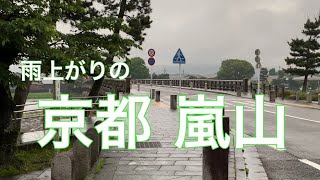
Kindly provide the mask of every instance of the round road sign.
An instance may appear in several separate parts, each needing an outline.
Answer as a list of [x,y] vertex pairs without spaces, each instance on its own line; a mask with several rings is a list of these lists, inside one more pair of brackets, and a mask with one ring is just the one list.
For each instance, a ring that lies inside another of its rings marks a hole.
[[150,57],[154,57],[156,53],[154,49],[150,49],[148,52],[148,54]]
[[255,55],[259,56],[261,53],[259,49],[256,49],[255,51]]
[[155,59],[153,58],[149,58],[148,60],[148,64],[151,66],[153,66],[155,63]]

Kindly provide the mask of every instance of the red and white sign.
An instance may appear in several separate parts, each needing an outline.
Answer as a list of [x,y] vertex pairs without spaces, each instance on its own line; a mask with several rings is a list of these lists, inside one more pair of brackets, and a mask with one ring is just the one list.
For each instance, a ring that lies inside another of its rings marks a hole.
[[154,49],[149,49],[148,54],[150,57],[154,57],[156,53]]

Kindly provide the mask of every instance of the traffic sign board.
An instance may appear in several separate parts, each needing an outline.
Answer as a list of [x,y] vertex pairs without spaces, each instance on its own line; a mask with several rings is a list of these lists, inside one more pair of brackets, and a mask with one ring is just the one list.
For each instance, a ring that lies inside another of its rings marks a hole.
[[154,49],[149,49],[148,54],[150,57],[154,57],[156,53]]
[[151,58],[148,59],[148,63],[151,67],[152,66],[155,64],[155,59],[151,57]]
[[173,59],[173,63],[176,64],[186,64],[186,60],[180,48],[179,49]]

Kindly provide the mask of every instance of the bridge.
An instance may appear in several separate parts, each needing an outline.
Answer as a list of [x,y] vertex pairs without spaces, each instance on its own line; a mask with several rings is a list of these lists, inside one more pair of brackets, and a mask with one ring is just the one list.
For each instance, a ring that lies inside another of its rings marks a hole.
[[[58,155],[53,167],[38,175],[43,178],[43,174],[50,174],[48,178],[77,171],[73,166],[66,167],[65,162],[70,162],[67,158],[71,158],[71,164],[79,164],[82,174],[90,178],[99,179],[194,179],[208,178],[208,173],[218,177],[226,176],[230,179],[318,179],[320,175],[320,141],[316,138],[320,135],[319,104],[284,100],[282,96],[284,89],[276,87],[262,88],[262,92],[267,91],[264,112],[264,136],[276,137],[276,104],[286,104],[286,151],[280,151],[272,146],[260,146],[246,147],[244,151],[235,149],[233,143],[235,112],[235,105],[245,105],[245,135],[250,136],[255,136],[255,106],[253,96],[255,92],[255,85],[246,80],[228,81],[206,80],[181,80],[181,89],[179,89],[179,80],[133,80],[131,86],[131,95],[152,95],[152,89],[159,92],[153,101],[146,116],[150,124],[152,131],[151,139],[146,143],[137,144],[137,151],[115,150],[101,151],[99,157],[89,174],[88,166],[81,166],[85,163],[92,163],[92,157],[93,149],[89,150],[77,146],[72,148],[73,151],[81,152],[81,161],[67,156],[69,154]],[[208,151],[202,148],[180,149],[175,146],[176,139],[178,135],[179,124],[178,111],[171,109],[171,95],[186,94],[189,99],[193,99],[199,94],[206,94],[208,99],[213,99],[220,94],[225,95],[225,116],[229,117],[230,133],[232,140],[229,153],[217,150],[208,156]],[[211,163],[220,166],[213,168],[207,167]],[[138,122],[137,127],[138,133],[142,129]],[[277,98],[275,89],[281,89]],[[274,95],[274,101],[270,98],[269,94]],[[210,158],[216,160],[218,162],[210,162]],[[59,161],[65,164],[59,167]],[[218,161],[217,157],[224,157]],[[28,176],[35,177],[35,173]],[[120,93],[120,98],[125,95]],[[100,170],[96,172],[97,166]]]
[[[316,179],[320,177],[320,141],[317,140],[320,134],[320,120],[318,117],[320,114],[320,105],[313,103],[308,103],[284,100],[281,97],[274,100],[276,101],[271,103],[267,93],[264,111],[264,132],[265,136],[276,137],[276,104],[286,104],[286,151],[280,151],[275,148],[271,146],[262,147],[256,147],[257,153],[252,156],[258,156],[262,163],[261,172],[265,171],[269,179]],[[179,80],[153,80],[153,88],[161,92],[161,102],[170,105],[170,95],[175,94],[187,94],[192,99],[198,94],[202,93],[206,94],[209,99],[213,99],[219,94],[224,94],[226,99],[225,106],[226,117],[230,117],[230,127],[234,130],[235,108],[236,105],[245,105],[245,133],[249,136],[255,136],[255,103],[250,92],[252,85],[246,80],[240,81],[191,80],[182,80],[182,88],[179,93]],[[151,80],[137,80],[132,88],[146,92],[150,92],[151,86]],[[241,95],[236,92],[237,88],[241,89]],[[249,173],[251,167],[257,168],[255,165],[249,167]]]

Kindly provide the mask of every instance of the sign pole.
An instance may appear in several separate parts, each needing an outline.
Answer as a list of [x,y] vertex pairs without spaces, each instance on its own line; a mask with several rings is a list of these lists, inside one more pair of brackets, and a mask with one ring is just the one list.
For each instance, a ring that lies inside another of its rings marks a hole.
[[154,57],[156,53],[154,49],[149,49],[148,52],[149,57],[148,62],[149,66],[150,64],[151,78],[151,88],[152,90],[153,82],[153,71],[152,67],[155,63],[155,59],[152,57]]
[[179,93],[181,93],[181,64],[179,64]]
[[257,88],[257,94],[260,94],[260,68],[257,68],[258,78],[258,88],[257,86],[258,90]]
[[151,88],[152,90],[153,80],[153,70],[152,66],[150,67],[151,71]]
[[181,79],[181,64],[186,64],[186,60],[180,48],[179,48],[176,54],[173,59],[173,64],[179,64],[179,93],[181,93],[182,80]]

